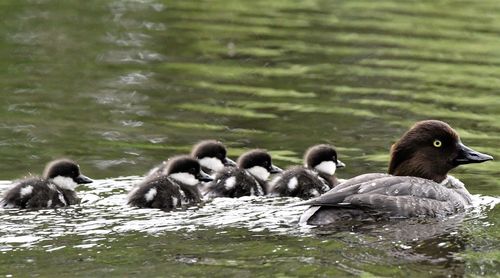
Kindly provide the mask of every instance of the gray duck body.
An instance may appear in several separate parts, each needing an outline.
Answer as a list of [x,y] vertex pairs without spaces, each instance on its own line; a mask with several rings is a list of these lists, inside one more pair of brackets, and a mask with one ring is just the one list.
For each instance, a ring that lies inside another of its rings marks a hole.
[[372,173],[358,176],[340,184],[327,193],[314,199],[307,201],[301,204],[312,206],[301,216],[300,222],[312,225],[324,225],[347,220],[374,220],[394,218],[406,218],[420,216],[426,216],[435,217],[448,215],[463,211],[472,204],[471,195],[460,181],[451,176],[440,183],[419,177],[399,176],[393,176],[388,174]]

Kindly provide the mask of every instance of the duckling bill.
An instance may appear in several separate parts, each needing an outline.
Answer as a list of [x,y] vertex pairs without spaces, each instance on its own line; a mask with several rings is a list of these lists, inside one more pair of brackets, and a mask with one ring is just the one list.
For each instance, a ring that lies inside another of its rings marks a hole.
[[435,217],[449,215],[462,211],[472,204],[471,196],[461,181],[447,174],[450,170],[462,164],[479,163],[494,159],[490,155],[484,154],[465,146],[456,132],[445,122],[434,120],[417,122],[392,146],[388,174],[375,173],[358,176],[344,182],[325,194],[302,204],[311,206],[301,217],[300,222],[312,225],[324,225],[346,220],[374,220],[386,218],[401,218],[423,216]]

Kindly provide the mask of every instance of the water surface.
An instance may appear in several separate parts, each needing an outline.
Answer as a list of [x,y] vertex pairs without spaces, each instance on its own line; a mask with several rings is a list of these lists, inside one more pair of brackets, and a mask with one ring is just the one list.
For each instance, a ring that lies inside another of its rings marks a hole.
[[188,152],[194,142],[211,137],[225,142],[233,159],[249,148],[268,148],[279,167],[300,163],[303,151],[312,144],[329,143],[338,146],[340,157],[349,166],[338,173],[344,179],[361,173],[386,171],[389,147],[414,121],[431,118],[445,120],[455,127],[466,144],[500,158],[500,73],[500,6],[494,1],[298,1],[170,1],[162,0],[96,1],[4,0],[0,5],[0,157],[0,193],[9,187],[10,181],[30,173],[41,173],[46,162],[61,156],[77,159],[85,173],[98,181],[78,190],[87,202],[75,208],[24,212],[12,210],[0,211],[0,275],[53,275],[55,266],[66,265],[61,274],[80,276],[102,275],[197,276],[245,275],[304,276],[364,275],[393,276],[499,275],[498,203],[500,166],[498,161],[460,167],[453,172],[476,195],[477,208],[466,214],[442,220],[416,220],[324,229],[297,226],[302,207],[290,207],[297,199],[244,198],[235,200],[219,199],[202,206],[169,213],[152,210],[135,210],[124,205],[126,191],[152,166],[172,155]]

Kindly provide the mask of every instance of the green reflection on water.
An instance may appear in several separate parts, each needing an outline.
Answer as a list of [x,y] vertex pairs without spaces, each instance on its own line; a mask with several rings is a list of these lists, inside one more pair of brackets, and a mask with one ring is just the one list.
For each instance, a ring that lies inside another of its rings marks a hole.
[[[2,179],[13,179],[30,173],[41,173],[45,162],[57,157],[68,156],[78,161],[87,175],[99,178],[141,174],[171,155],[189,152],[193,143],[208,138],[222,140],[229,148],[229,154],[234,157],[251,148],[267,148],[281,167],[301,163],[304,150],[315,143],[330,143],[338,146],[340,158],[349,165],[338,174],[344,178],[367,172],[386,171],[389,147],[416,120],[436,118],[450,122],[468,145],[498,157],[500,144],[500,99],[498,95],[500,55],[500,10],[497,1],[428,1],[412,2],[390,1],[166,1],[7,1],[0,2],[0,94],[0,150]],[[315,238],[307,241],[317,249],[312,263],[301,245],[288,252],[280,251],[274,257],[268,254],[279,242],[271,235],[262,235],[258,243],[246,240],[253,235],[243,232],[225,240],[236,247],[195,267],[175,258],[176,250],[206,252],[198,247],[204,244],[218,250],[209,237],[202,240],[168,245],[160,238],[141,240],[141,236],[132,235],[109,245],[97,259],[81,261],[74,249],[66,248],[47,256],[43,251],[34,251],[42,262],[63,264],[67,254],[75,264],[82,263],[80,270],[91,269],[100,274],[106,263],[118,265],[114,273],[127,274],[136,269],[156,275],[164,275],[167,267],[179,267],[178,275],[197,275],[216,274],[223,269],[229,275],[267,274],[273,265],[276,275],[337,275],[354,274],[328,258],[346,246],[333,239],[325,245]],[[452,172],[467,184],[471,192],[499,197],[499,161],[463,166]],[[496,273],[498,252],[489,250],[489,244],[499,244],[495,229],[487,229],[488,243],[475,242],[473,248],[480,251],[464,250],[452,255],[472,261],[471,274]],[[361,261],[353,267],[355,275],[401,276],[409,274],[387,259],[379,266]],[[415,267],[423,273],[446,273],[452,266],[417,263]],[[14,263],[32,251],[5,254]],[[28,273],[30,263],[21,263],[17,271]],[[163,255],[168,256],[165,268],[156,268]],[[498,224],[498,213],[490,213],[487,219]],[[377,252],[368,248],[358,249],[353,253]],[[42,275],[50,275],[49,267],[38,269]],[[293,246],[297,237],[281,239]],[[137,248],[158,244],[160,249]],[[55,245],[65,245],[66,238]]]

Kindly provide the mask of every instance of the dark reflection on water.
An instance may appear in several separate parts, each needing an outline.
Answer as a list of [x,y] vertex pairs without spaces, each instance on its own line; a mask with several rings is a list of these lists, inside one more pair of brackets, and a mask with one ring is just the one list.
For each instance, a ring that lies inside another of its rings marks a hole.
[[[500,194],[498,161],[465,166],[453,171],[474,194],[483,194],[478,211],[444,220],[424,220],[356,226],[346,229],[312,229],[295,225],[302,209],[288,206],[296,199],[220,199],[201,207],[173,213],[131,209],[123,206],[126,190],[153,165],[172,155],[189,152],[191,145],[200,139],[213,138],[225,141],[233,158],[249,148],[264,147],[271,151],[277,165],[284,166],[300,163],[303,150],[315,143],[337,144],[341,159],[349,165],[338,174],[344,178],[367,172],[386,171],[389,147],[414,121],[431,118],[446,120],[459,131],[465,143],[498,158],[500,143],[499,50],[500,12],[496,1],[435,1],[427,2],[375,1],[241,1],[93,0],[88,1],[6,0],[0,4],[0,119],[0,179],[11,180],[30,173],[40,173],[48,160],[66,155],[78,161],[86,174],[97,179],[112,178],[81,189],[87,203],[71,209],[20,213],[14,210],[0,212],[0,246],[1,254],[0,274],[33,273],[49,276],[54,265],[72,265],[68,275],[139,274],[163,275],[175,268],[175,275],[245,275],[329,276],[374,274],[381,276],[471,274],[498,274],[498,209],[494,207]],[[2,192],[9,182],[1,183]]]

